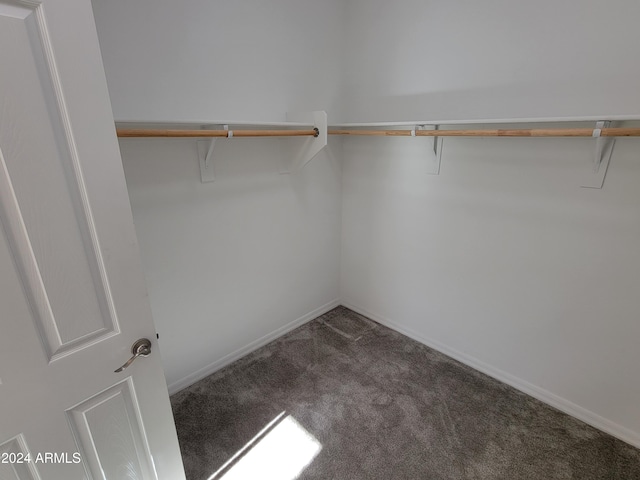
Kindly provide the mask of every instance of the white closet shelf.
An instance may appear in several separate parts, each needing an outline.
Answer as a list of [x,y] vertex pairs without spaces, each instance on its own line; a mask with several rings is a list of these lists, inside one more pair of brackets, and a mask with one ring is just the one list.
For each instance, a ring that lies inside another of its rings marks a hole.
[[[437,125],[441,126],[452,125],[491,124],[544,123],[585,122],[610,121],[640,121],[640,114],[636,115],[610,115],[588,116],[548,117],[506,118],[476,119],[465,119],[419,120],[383,122],[351,122],[330,124],[329,128],[355,128],[402,127],[418,125]],[[231,126],[254,127],[301,128],[314,126],[314,122],[275,121],[216,120],[200,120],[161,121],[149,120],[115,120],[116,128],[156,128],[163,129],[182,128],[187,129],[227,125]]]
[[314,128],[313,122],[283,122],[239,121],[232,121],[226,120],[222,121],[200,120],[178,121],[168,121],[130,120],[115,120],[116,128],[152,128],[165,129],[180,128],[184,129],[201,128],[207,128],[226,125],[231,126],[265,128],[271,127],[284,128],[302,128],[307,127]]
[[[209,120],[167,121],[162,122],[145,120],[135,121],[116,121],[117,137],[133,137],[198,138],[197,149],[201,173],[201,182],[206,183],[215,181],[214,164],[214,150],[217,138],[248,137],[288,137],[290,142],[295,142],[295,153],[289,166],[283,168],[281,173],[297,172],[316,156],[327,144],[328,133],[327,114],[323,111],[288,113],[286,122],[244,121],[213,121]],[[233,127],[242,127],[235,131]]]
[[404,121],[378,122],[351,122],[332,124],[328,126],[331,128],[364,128],[401,127],[420,125],[440,126],[459,125],[486,124],[551,123],[613,121],[617,122],[626,121],[640,121],[640,114],[636,115],[611,115],[589,116],[549,117],[505,118],[479,119],[420,120]]
[[[429,137],[434,139],[434,155],[429,173],[440,174],[441,144],[443,137],[457,136],[462,137],[590,137],[596,140],[593,170],[581,186],[589,188],[602,188],[616,137],[640,137],[640,128],[627,128],[613,127],[612,122],[640,121],[640,115],[621,115],[476,119],[425,120],[385,122],[353,122],[328,125],[326,112],[321,111],[287,116],[292,121],[280,122],[232,121],[181,121],[177,122],[129,121],[116,121],[118,137],[211,137],[206,146],[202,141],[198,142],[198,152],[203,183],[214,181],[213,164],[213,151],[217,137],[309,137],[286,173],[299,170],[327,145],[328,135],[347,136],[396,136]],[[445,126],[489,124],[493,125],[563,123],[574,123],[591,122],[593,126],[585,128],[566,128],[549,126],[545,128],[478,129],[468,128],[439,128]],[[253,130],[246,129],[232,130],[230,126],[253,127]]]
[[[598,116],[506,118],[498,119],[477,119],[421,120],[413,121],[344,123],[331,125],[330,135],[351,136],[397,136],[430,137],[434,139],[434,155],[429,155],[428,165],[428,173],[439,175],[441,158],[441,143],[444,137],[527,137],[531,138],[552,137],[586,137],[595,139],[595,151],[591,172],[587,173],[580,186],[587,188],[602,188],[611,158],[616,137],[640,137],[640,128],[625,128],[613,127],[612,123],[640,121],[640,115],[603,115]],[[455,126],[479,125],[548,124],[577,123],[581,122],[594,125],[586,128],[566,128],[548,125],[542,128],[530,128],[488,129],[484,127],[480,129],[465,127],[461,130]]]

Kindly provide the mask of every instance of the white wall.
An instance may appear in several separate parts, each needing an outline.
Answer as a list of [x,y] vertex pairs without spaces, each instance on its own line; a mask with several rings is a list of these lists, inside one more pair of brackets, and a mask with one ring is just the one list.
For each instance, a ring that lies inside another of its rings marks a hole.
[[[291,160],[290,150],[282,151],[280,139],[217,140],[215,155],[216,182],[201,184],[195,140],[121,140],[123,161],[167,378],[172,393],[283,332],[335,305],[338,298],[341,206],[340,165],[328,148],[296,175],[279,175],[282,161]],[[340,1],[320,2],[293,0],[226,2],[218,1],[94,0],[94,10],[114,114],[116,120],[219,120],[282,121],[287,111],[326,110],[335,117],[339,112],[341,41],[344,4]]]
[[[426,159],[430,152],[428,139],[345,138],[343,156],[343,236],[341,292],[344,303],[604,429],[640,447],[639,317],[640,307],[640,184],[639,140],[619,139],[603,190],[578,188],[595,155],[592,139],[445,139],[441,176],[427,176]],[[348,118],[361,121],[449,118],[640,114],[640,63],[633,61],[640,34],[635,25],[640,13],[638,2],[488,2],[412,1],[386,2],[350,0],[348,61]]]
[[172,392],[209,373],[290,328],[312,318],[337,304],[338,292],[340,241],[340,165],[328,148],[296,175],[280,175],[280,141],[276,139],[245,139],[216,143],[215,182],[201,184],[195,142],[187,140],[127,139],[120,143],[136,229],[139,238],[154,319],[158,330],[166,376]]
[[215,0],[92,0],[103,58],[115,119],[120,120],[220,120],[283,121],[287,111],[327,110],[335,119],[341,115],[341,64],[345,17],[343,0],[244,0],[240,2]]
[[640,17],[640,3],[635,0],[540,0],[533,2],[505,0],[401,0],[390,2],[379,0],[346,0],[348,7],[345,94],[347,118],[351,121],[370,121],[539,117],[617,114],[637,114],[640,110],[640,96],[637,88],[640,69],[636,47],[640,38],[637,22]]
[[414,139],[363,139],[344,139],[342,293],[343,303],[607,430],[640,446],[640,386],[638,379],[640,325],[638,321],[640,273],[640,167],[637,140],[619,139],[604,190],[579,189],[581,176],[591,167],[592,146],[589,140],[505,139],[446,139],[444,146],[441,176],[427,176],[425,159],[430,147],[406,144]]

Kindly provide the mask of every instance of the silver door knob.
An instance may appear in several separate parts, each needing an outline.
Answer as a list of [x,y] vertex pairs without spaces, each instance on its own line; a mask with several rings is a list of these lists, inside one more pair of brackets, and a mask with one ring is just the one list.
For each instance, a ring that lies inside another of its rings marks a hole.
[[131,350],[133,355],[126,363],[119,368],[114,371],[115,373],[119,373],[128,367],[139,357],[145,357],[151,354],[151,340],[143,338],[136,341],[133,345]]

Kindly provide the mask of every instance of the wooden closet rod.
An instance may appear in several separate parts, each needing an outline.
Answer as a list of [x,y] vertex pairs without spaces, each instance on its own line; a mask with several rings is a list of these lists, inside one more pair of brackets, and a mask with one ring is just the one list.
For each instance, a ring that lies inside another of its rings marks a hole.
[[[333,130],[328,131],[328,135],[361,136],[406,136],[445,137],[450,136],[463,137],[467,136],[472,137],[594,137],[594,128],[580,128],[562,129],[478,129],[456,130],[359,130],[355,129]],[[317,137],[319,133],[318,128],[307,130],[199,130],[137,129],[117,129],[117,137],[199,137],[203,138],[212,137],[286,137],[309,136]],[[640,137],[640,128],[601,128],[600,137]]]
[[118,137],[170,137],[174,138],[179,137],[239,137],[275,137],[308,136],[316,137],[320,134],[317,128],[306,130],[183,130],[177,129],[173,130],[163,129],[126,129],[122,128],[116,130]]
[[[478,129],[474,130],[470,129],[466,130],[345,130],[331,130],[327,133],[334,135],[357,136],[415,136],[438,137],[454,136],[487,137],[594,137],[594,128],[573,128],[571,129],[512,129],[506,130],[488,129],[482,130]],[[640,136],[640,128],[601,128],[599,134],[604,137],[635,137]]]

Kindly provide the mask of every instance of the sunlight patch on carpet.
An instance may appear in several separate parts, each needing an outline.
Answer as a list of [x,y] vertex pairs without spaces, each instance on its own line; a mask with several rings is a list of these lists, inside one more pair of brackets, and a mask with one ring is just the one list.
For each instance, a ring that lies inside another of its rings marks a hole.
[[282,412],[215,473],[208,480],[244,480],[248,479],[295,480],[322,450],[322,446],[315,437],[311,434],[290,415],[284,417],[286,412]]

